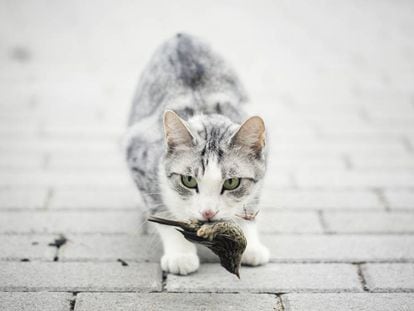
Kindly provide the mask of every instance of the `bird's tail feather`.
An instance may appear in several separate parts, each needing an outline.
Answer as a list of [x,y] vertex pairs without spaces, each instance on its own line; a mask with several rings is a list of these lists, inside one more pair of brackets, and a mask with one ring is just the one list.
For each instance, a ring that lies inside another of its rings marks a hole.
[[148,221],[157,223],[171,226],[175,226],[180,227],[182,228],[186,226],[186,223],[180,221],[170,220],[154,216],[150,216],[148,219]]

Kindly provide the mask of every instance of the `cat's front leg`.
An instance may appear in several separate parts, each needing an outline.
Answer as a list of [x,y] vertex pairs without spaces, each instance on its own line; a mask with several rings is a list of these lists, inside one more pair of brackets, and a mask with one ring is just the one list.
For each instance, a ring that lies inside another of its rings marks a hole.
[[248,221],[244,221],[241,225],[244,233],[247,240],[247,246],[242,258],[242,264],[253,266],[263,265],[269,262],[270,256],[269,249],[261,243],[256,222]]
[[174,228],[161,226],[157,226],[157,228],[162,240],[164,248],[164,253],[161,259],[161,264],[162,270],[170,273],[182,275],[186,275],[195,271],[199,268],[200,262],[197,253],[195,245],[188,241]]

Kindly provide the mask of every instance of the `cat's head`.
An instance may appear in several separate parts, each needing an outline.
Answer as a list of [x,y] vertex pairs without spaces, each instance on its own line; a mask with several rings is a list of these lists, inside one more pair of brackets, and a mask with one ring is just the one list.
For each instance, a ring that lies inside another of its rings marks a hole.
[[234,218],[238,216],[251,216],[257,213],[258,194],[265,171],[266,162],[265,155],[265,129],[263,120],[259,117],[251,117],[241,125],[233,123],[226,117],[219,115],[199,115],[185,121],[172,111],[165,111],[164,118],[165,146],[166,150],[163,161],[163,168],[160,172],[160,178],[163,182],[162,193],[164,201],[175,215],[185,219],[216,220]]

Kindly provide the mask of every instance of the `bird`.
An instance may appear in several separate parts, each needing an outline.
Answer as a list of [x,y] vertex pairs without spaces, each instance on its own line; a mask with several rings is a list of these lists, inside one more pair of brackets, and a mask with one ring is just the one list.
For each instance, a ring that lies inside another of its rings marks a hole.
[[241,228],[233,221],[224,221],[206,222],[198,220],[181,221],[175,220],[171,220],[154,216],[149,216],[148,221],[166,225],[178,227],[177,229],[188,241],[206,246],[218,256],[221,264],[226,270],[235,275],[240,279],[239,271],[242,257],[247,245],[247,241]]

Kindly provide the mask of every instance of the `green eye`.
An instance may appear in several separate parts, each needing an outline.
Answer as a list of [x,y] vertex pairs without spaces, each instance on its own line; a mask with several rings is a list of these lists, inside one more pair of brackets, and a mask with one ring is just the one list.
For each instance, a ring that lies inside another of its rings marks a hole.
[[187,176],[181,175],[181,180],[182,184],[188,188],[192,189],[197,188],[197,182],[195,178],[191,176]]
[[226,190],[233,190],[237,188],[240,184],[241,179],[236,177],[225,180],[225,181],[223,185],[223,189]]

